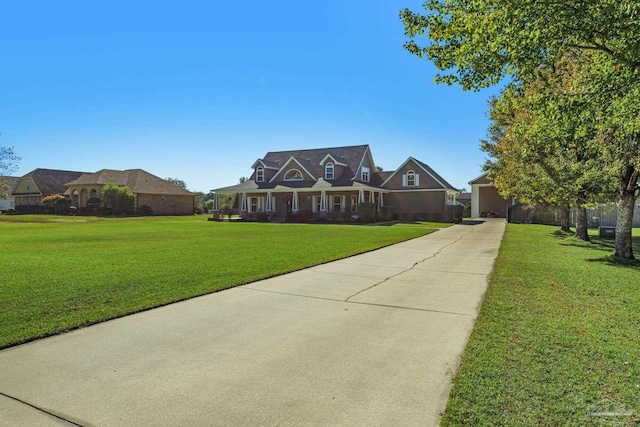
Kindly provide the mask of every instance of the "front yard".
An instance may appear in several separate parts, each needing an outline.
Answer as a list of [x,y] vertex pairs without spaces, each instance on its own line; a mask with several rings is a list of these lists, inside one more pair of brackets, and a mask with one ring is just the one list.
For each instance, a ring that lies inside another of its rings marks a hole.
[[427,225],[386,227],[208,222],[204,216],[180,217],[101,218],[38,215],[0,216],[0,263],[2,270],[0,289],[0,348],[17,344],[154,307],[243,284],[371,250],[432,232],[436,229]]
[[638,263],[615,264],[611,258],[613,241],[594,237],[594,243],[590,244],[562,234],[555,227],[509,224],[500,251],[482,308],[464,355],[442,422],[442,426],[589,426],[640,425],[640,268]]

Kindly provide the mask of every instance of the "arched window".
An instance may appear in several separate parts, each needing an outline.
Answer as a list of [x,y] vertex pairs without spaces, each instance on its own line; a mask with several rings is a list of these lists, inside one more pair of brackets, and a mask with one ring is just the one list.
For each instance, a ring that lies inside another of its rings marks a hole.
[[263,182],[264,180],[264,168],[261,166],[260,166],[256,168],[256,182]]
[[334,164],[330,162],[325,165],[325,179],[328,180],[333,180],[334,178]]
[[295,181],[304,179],[302,174],[299,170],[295,169],[291,169],[286,172],[284,179],[286,181]]
[[409,170],[406,175],[407,179],[407,186],[416,186],[415,173],[413,170]]

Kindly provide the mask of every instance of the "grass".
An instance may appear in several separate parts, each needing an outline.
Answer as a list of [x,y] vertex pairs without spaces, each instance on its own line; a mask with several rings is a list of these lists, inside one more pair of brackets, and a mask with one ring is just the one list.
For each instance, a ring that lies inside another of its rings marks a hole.
[[154,307],[224,289],[360,253],[423,235],[436,230],[428,227],[371,227],[353,226],[208,222],[204,216],[181,217],[114,218],[37,216],[0,216],[0,260],[2,283],[0,287],[0,349],[17,344]]
[[[589,426],[640,425],[640,263],[616,263],[611,256],[614,241],[593,237],[593,243],[586,243],[564,234],[553,227],[509,224],[477,322],[464,353],[441,426]],[[635,237],[635,244],[640,244],[640,238]]]

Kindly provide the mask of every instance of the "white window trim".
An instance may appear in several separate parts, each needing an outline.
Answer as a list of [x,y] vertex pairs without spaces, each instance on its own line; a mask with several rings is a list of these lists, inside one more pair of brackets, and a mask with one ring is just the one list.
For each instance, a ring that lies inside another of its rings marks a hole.
[[[304,180],[304,176],[301,171],[295,168],[293,168],[288,170],[287,170],[284,175],[284,181],[300,181]],[[296,171],[299,175],[300,173],[301,178],[292,178],[288,177],[291,173],[295,173]]]
[[261,166],[260,166],[256,168],[256,182],[264,182],[264,168]]
[[325,166],[325,180],[333,180],[335,177],[335,167],[334,163],[330,162],[327,162]]
[[370,173],[370,168],[366,166],[362,166],[361,169],[361,181],[366,182],[370,182],[370,178],[371,171]]

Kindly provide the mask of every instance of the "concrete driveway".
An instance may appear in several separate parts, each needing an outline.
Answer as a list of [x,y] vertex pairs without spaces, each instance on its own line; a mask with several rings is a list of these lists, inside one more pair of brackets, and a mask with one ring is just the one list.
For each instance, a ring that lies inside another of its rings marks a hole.
[[474,323],[505,228],[503,219],[456,225],[430,235],[354,257],[118,319],[68,333],[0,351],[0,426],[134,426],[345,425],[424,426],[437,425],[463,350]]

